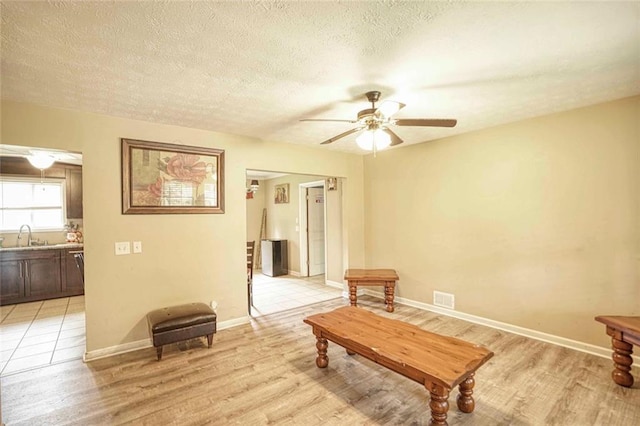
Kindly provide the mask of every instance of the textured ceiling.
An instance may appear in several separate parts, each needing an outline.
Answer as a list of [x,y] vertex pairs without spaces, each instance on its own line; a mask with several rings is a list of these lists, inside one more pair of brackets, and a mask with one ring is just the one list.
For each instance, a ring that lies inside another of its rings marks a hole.
[[256,138],[359,153],[354,135],[320,147],[318,143],[352,127],[349,123],[298,122],[302,118],[329,118],[354,119],[358,111],[369,106],[363,94],[370,90],[382,90],[382,98],[397,100],[408,104],[395,118],[458,118],[458,126],[452,129],[400,127],[394,129],[406,145],[545,114],[640,94],[640,3],[504,2],[483,3],[378,1],[374,2],[299,2],[275,1],[223,2],[2,2],[2,97],[6,99],[249,136]]

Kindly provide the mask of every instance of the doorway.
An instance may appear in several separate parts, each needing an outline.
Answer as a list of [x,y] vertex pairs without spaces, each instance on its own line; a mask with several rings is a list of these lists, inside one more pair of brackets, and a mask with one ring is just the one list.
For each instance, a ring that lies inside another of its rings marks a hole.
[[[247,207],[247,241],[256,241],[256,258],[254,264],[253,297],[253,312],[261,314],[270,310],[270,305],[261,310],[262,305],[269,305],[274,298],[280,300],[278,309],[289,309],[294,301],[288,300],[280,294],[276,296],[276,290],[288,289],[287,298],[292,298],[303,304],[302,295],[312,295],[317,288],[308,288],[316,286],[332,290],[341,296],[343,290],[342,275],[344,257],[341,190],[334,188],[331,192],[324,182],[329,178],[322,176],[251,170],[246,171]],[[260,259],[262,252],[257,252],[262,239],[287,240],[288,262],[286,275],[274,277],[263,276]],[[286,202],[277,199],[277,188],[283,186],[288,189],[289,196]],[[256,189],[252,192],[252,183]]]
[[309,182],[300,184],[300,242],[301,276],[308,277],[326,274],[326,234],[325,183],[323,179],[322,181]]

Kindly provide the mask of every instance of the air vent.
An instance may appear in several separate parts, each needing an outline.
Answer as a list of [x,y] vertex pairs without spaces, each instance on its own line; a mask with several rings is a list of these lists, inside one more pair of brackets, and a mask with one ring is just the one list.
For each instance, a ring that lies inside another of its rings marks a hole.
[[435,291],[433,293],[433,303],[435,306],[439,306],[451,309],[454,309],[455,303],[455,299],[453,294]]

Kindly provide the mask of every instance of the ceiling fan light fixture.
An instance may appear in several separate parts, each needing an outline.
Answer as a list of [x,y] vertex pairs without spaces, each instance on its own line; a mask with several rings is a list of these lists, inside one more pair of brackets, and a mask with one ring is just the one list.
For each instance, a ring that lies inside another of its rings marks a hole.
[[361,149],[369,151],[373,151],[375,146],[375,150],[378,151],[387,148],[391,143],[391,139],[389,134],[382,129],[379,128],[374,130],[367,130],[363,132],[356,139],[357,144]]
[[51,155],[47,153],[41,152],[36,152],[31,155],[27,156],[27,159],[32,166],[41,170],[49,168],[55,162],[55,158]]
[[389,117],[396,113],[406,105],[399,102],[393,101],[388,100],[383,102],[382,103],[379,108],[378,106],[377,112],[384,117]]

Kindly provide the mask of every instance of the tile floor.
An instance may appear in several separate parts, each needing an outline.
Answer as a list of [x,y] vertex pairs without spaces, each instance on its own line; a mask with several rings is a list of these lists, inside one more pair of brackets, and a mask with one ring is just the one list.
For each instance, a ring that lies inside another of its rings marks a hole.
[[[84,295],[76,297],[56,299],[0,307],[0,375],[4,376],[14,373],[74,359],[81,359],[86,349]],[[254,307],[251,312],[255,316],[270,314],[306,305],[342,297],[342,290],[325,285],[324,275],[307,278],[299,278],[291,276],[269,277],[255,270],[253,283],[254,295]]]
[[81,359],[85,351],[85,327],[84,296],[71,297],[4,306],[0,307],[0,375],[4,376],[13,373],[73,359]]
[[254,271],[253,284],[253,296],[254,307],[251,312],[254,316],[274,313],[306,305],[320,302],[332,299],[342,297],[342,290],[325,284],[325,276],[321,275],[307,278],[299,278],[288,275],[276,277],[271,277],[261,274],[260,271]]

